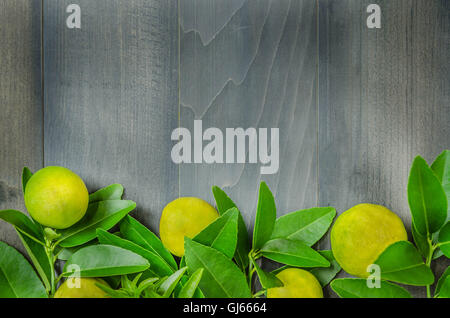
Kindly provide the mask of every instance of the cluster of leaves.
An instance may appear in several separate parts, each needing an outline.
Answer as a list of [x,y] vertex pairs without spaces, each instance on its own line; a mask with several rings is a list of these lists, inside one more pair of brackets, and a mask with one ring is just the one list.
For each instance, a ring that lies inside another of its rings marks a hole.
[[[14,210],[0,210],[0,218],[14,226],[35,269],[27,261],[21,254],[7,244],[0,242],[0,297],[30,297],[37,298],[54,296],[59,280],[69,277],[90,277],[103,278],[115,288],[122,286],[117,291],[99,284],[100,288],[107,290],[111,296],[162,297],[172,297],[175,293],[184,297],[191,297],[197,294],[197,286],[202,274],[200,270],[188,278],[186,268],[180,269],[171,254],[166,250],[157,236],[127,214],[137,206],[133,201],[122,200],[123,188],[120,184],[113,184],[89,195],[89,205],[85,216],[78,223],[67,229],[57,231],[49,228],[45,228],[22,212]],[[32,173],[25,167],[22,178],[24,191]],[[55,263],[59,261],[66,261],[60,276],[56,276]],[[120,223],[120,233],[112,234],[107,231]],[[135,275],[134,280],[129,280],[127,275]]]
[[[347,278],[334,280],[331,284],[332,289],[341,297],[353,297],[371,298],[384,297],[404,298],[412,296],[403,288],[391,282],[417,286],[426,286],[427,296],[431,297],[431,285],[436,281],[430,266],[432,261],[444,255],[448,258],[450,257],[450,238],[449,209],[448,202],[450,202],[450,151],[446,150],[439,156],[430,167],[422,157],[416,157],[411,167],[407,191],[412,220],[411,228],[415,245],[407,241],[396,242],[385,249],[374,263],[379,266],[381,279],[382,279],[380,288],[368,288],[366,279],[355,279]],[[439,279],[434,292],[434,297],[450,298],[450,269],[448,268]]]
[[[253,235],[251,242],[242,215],[235,204],[222,189],[213,186],[213,192],[220,217],[192,239],[185,238],[185,257],[180,261],[187,265],[189,271],[204,270],[203,276],[199,286],[206,297],[230,297],[237,298],[258,297],[264,295],[267,289],[284,286],[282,282],[275,276],[277,272],[287,267],[297,267],[309,270],[318,277],[323,286],[327,285],[341,269],[333,257],[331,251],[317,251],[311,248],[328,230],[336,214],[335,208],[315,208],[293,212],[283,216],[277,219],[275,201],[273,196],[266,184],[262,182],[260,186]],[[260,263],[263,257],[285,265],[272,273],[261,269]],[[258,278],[262,289],[255,292],[254,272]]]

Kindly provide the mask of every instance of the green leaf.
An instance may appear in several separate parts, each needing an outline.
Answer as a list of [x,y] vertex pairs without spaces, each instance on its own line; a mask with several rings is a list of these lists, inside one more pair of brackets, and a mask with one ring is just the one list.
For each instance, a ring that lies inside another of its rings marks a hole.
[[93,193],[89,195],[89,203],[93,203],[101,201],[114,200],[121,200],[124,190],[123,186],[119,184],[112,184]]
[[441,184],[446,194],[448,204],[447,217],[448,219],[450,216],[450,150],[444,150],[436,159],[430,168],[433,170]]
[[314,268],[309,271],[317,278],[321,285],[323,287],[327,286],[335,277],[339,272],[340,272],[341,268],[337,261],[335,259],[331,250],[325,250],[323,251],[319,251],[320,254],[328,260],[331,265],[330,267],[324,267]]
[[52,269],[47,255],[44,246],[38,243],[21,232],[16,229],[16,231],[24,246],[26,250],[28,255],[31,260],[43,283],[47,291],[51,291],[51,273]]
[[381,274],[382,279],[409,285],[422,286],[431,285],[434,281],[434,276],[429,267],[425,265],[421,256],[413,244],[407,241],[399,241],[392,244],[385,249],[374,263],[380,266]]
[[33,174],[29,168],[28,167],[24,167],[22,173],[22,183],[23,193],[25,193],[26,184],[27,184],[29,180],[32,176]]
[[159,256],[175,271],[177,268],[177,264],[175,260],[168,250],[164,246],[159,238],[152,232],[147,228],[129,215],[120,223],[120,231],[123,237],[124,238],[150,251]]
[[46,298],[48,297],[45,289],[32,267],[20,253],[12,247],[0,241],[0,298]]
[[88,210],[82,220],[77,223],[73,226],[65,230],[59,231],[63,235],[58,242],[62,247],[74,247],[88,242],[96,237],[96,229],[100,228],[108,230],[118,223],[123,218],[136,207],[136,203],[128,200],[110,200],[108,201],[103,201],[89,204]]
[[256,270],[261,286],[265,289],[280,287],[284,286],[281,280],[278,279],[273,273],[264,271],[264,270],[260,268],[256,261],[252,258],[251,260]]
[[274,198],[270,190],[265,182],[261,182],[257,207],[255,222],[254,226],[253,241],[253,249],[257,250],[261,248],[271,237],[273,230],[276,218],[276,207]]
[[150,271],[155,275],[159,277],[163,277],[171,275],[174,271],[167,262],[163,259],[157,254],[152,251],[146,249],[128,240],[121,238],[106,231],[102,229],[97,229],[97,234],[99,241],[103,244],[116,246],[133,252],[145,258],[151,265]]
[[239,212],[236,208],[232,208],[214,221],[193,238],[193,240],[204,245],[209,246],[221,252],[230,258],[233,258],[236,249],[238,226],[238,216]]
[[192,298],[194,297],[203,274],[204,269],[203,268],[199,268],[191,275],[189,279],[183,286],[177,297],[178,298]]
[[14,226],[17,230],[30,237],[36,239],[34,240],[40,241],[43,245],[43,237],[35,223],[23,213],[19,211],[15,210],[2,210],[0,213],[0,219],[1,219]]
[[442,283],[439,294],[438,293],[437,298],[450,298],[450,278],[448,275],[443,283]]
[[267,242],[261,249],[262,255],[265,257],[283,264],[299,267],[330,267],[328,260],[303,242],[285,239],[275,239]]
[[391,283],[383,281],[380,282],[380,288],[371,288],[367,287],[367,283],[366,279],[342,278],[344,279],[336,279],[331,282],[330,286],[336,293],[339,297],[344,298],[412,298],[408,291],[401,287]]
[[410,173],[408,184],[408,200],[414,224],[418,233],[426,237],[439,230],[445,222],[447,217],[447,200],[446,195],[439,180],[423,158],[419,156],[414,160]]
[[411,225],[411,230],[415,245],[421,254],[424,258],[427,258],[430,250],[430,246],[429,246],[427,238],[419,233],[417,231],[413,222]]
[[178,270],[166,279],[159,287],[157,292],[164,298],[169,298],[172,293],[182,277],[187,270],[187,266]]
[[57,251],[57,258],[60,260],[66,261],[75,253],[79,250],[88,246],[99,244],[100,243],[96,240],[92,240],[82,245],[79,245],[74,247],[60,248],[61,249]]
[[245,275],[242,272],[234,263],[223,254],[212,248],[203,245],[185,237],[185,252],[186,262],[191,272],[203,268],[204,270],[203,275],[199,285],[206,297],[213,298],[247,298],[251,297],[251,293],[247,283]]
[[439,247],[443,254],[448,258],[450,258],[450,222],[447,222],[441,230],[440,229],[439,236],[438,240],[439,242]]
[[449,265],[438,281],[434,294],[436,295],[433,297],[439,297],[440,292],[443,286],[444,286],[448,289],[447,290],[449,293],[446,298],[450,298],[450,280],[448,279],[450,276],[450,267]]
[[63,276],[70,276],[74,273],[70,271],[72,266],[78,266],[80,271],[79,272],[80,277],[104,277],[131,274],[144,271],[150,267],[149,262],[141,256],[128,250],[119,247],[108,245],[94,245],[82,249],[76,252],[66,263],[63,270]]
[[[245,270],[249,264],[248,255],[250,251],[250,247],[247,228],[241,213],[239,211],[238,220],[238,236],[236,250],[234,257],[239,267],[243,270]],[[227,211],[232,208],[237,208],[236,204],[231,200],[223,190],[216,186],[214,186],[212,190],[220,216]]]
[[278,218],[275,223],[274,229],[272,234],[272,238],[283,238],[301,241],[309,246],[314,245],[328,230],[336,214],[336,210],[331,207],[327,207],[323,208],[314,208],[293,212]]

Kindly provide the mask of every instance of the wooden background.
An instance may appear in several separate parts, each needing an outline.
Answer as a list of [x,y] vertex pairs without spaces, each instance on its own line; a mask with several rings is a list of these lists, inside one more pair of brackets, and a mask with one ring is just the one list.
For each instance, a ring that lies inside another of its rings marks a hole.
[[[222,186],[239,205],[248,224],[253,223],[259,181],[265,180],[276,196],[279,215],[302,208],[332,205],[341,213],[357,203],[368,202],[386,205],[400,215],[409,229],[410,223],[406,187],[410,162],[418,153],[430,161],[450,145],[450,49],[450,0],[128,0],[0,0],[0,208],[24,209],[20,183],[21,168],[26,165],[35,170],[48,165],[64,165],[81,175],[91,191],[117,181],[126,187],[126,197],[137,202],[136,217],[157,233],[161,209],[177,196],[195,195],[212,202],[211,185]],[[174,165],[170,158],[172,130],[178,126],[191,128],[195,119],[202,119],[204,128],[251,127],[280,127],[280,170],[276,175],[260,176],[260,165],[246,164],[222,165]],[[82,10],[82,30],[67,29],[65,8],[72,3],[78,3]],[[366,8],[371,3],[378,3],[382,10],[382,29],[368,29]],[[20,242],[9,225],[0,222],[0,239],[20,248]],[[438,273],[450,263],[441,258],[436,264]],[[415,296],[424,296],[424,288],[414,288]],[[326,239],[318,247],[330,248]]]

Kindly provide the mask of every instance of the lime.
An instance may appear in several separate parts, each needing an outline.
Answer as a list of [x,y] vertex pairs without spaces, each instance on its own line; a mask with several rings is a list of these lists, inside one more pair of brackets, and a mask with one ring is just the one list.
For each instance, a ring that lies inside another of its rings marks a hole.
[[68,169],[60,167],[49,166],[38,171],[30,178],[26,186],[24,198],[26,207],[29,213],[36,221],[45,226],[57,229],[64,229],[70,227],[81,219],[85,214],[88,206],[89,198],[88,191],[82,179],[77,175]]

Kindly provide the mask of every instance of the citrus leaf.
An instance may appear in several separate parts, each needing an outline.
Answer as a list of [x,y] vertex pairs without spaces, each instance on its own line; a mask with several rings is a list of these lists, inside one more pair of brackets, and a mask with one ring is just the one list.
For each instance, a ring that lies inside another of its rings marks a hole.
[[102,229],[97,229],[97,235],[99,240],[101,244],[110,245],[116,246],[133,252],[143,257],[148,260],[151,265],[151,272],[159,277],[163,277],[171,275],[174,271],[172,267],[163,259],[157,254],[138,245],[133,242],[121,238],[106,231]]
[[203,268],[199,268],[191,275],[189,279],[183,286],[177,297],[178,298],[192,298],[194,297],[203,274],[204,269]]
[[210,247],[205,246],[186,237],[185,240],[185,254],[186,262],[190,271],[195,271],[201,268],[205,269],[199,285],[206,297],[211,298],[247,298],[251,297],[250,289],[247,284],[246,278],[240,269],[229,259],[223,254]]
[[273,230],[276,218],[276,207],[274,198],[270,190],[265,182],[261,182],[259,191],[259,195],[255,220],[253,238],[253,249],[257,250],[261,248],[271,237]]
[[439,297],[440,292],[443,286],[445,285],[449,293],[446,298],[450,298],[450,280],[447,279],[450,277],[450,267],[449,265],[438,281],[434,294],[436,295],[433,297]]
[[447,276],[442,284],[438,296],[437,294],[437,298],[450,298],[450,276]]
[[329,267],[330,263],[316,251],[302,242],[298,241],[283,239],[275,239],[267,242],[261,249],[262,255],[267,258],[288,265],[299,267]]
[[21,232],[16,229],[16,231],[24,246],[26,250],[28,255],[31,260],[43,283],[47,291],[51,291],[51,273],[52,269],[47,255],[44,246],[38,243]]
[[101,201],[114,200],[121,200],[124,190],[123,186],[119,184],[112,184],[93,193],[89,195],[89,203],[93,203]]
[[120,225],[120,231],[124,239],[126,239],[148,250],[161,257],[173,270],[177,270],[177,264],[175,260],[168,250],[164,246],[161,241],[156,235],[143,225],[135,219],[128,215],[123,220]]
[[301,241],[309,246],[314,245],[328,230],[336,214],[336,210],[331,207],[326,207],[324,208],[314,208],[293,212],[280,217],[276,220],[272,236],[272,238],[284,238]]
[[187,270],[187,267],[185,267],[180,269],[171,275],[160,285],[158,289],[158,293],[164,298],[169,298],[172,293],[182,277]]
[[193,238],[193,240],[204,245],[209,246],[221,252],[225,255],[230,258],[234,257],[237,242],[238,220],[238,216],[239,212],[236,208],[232,208],[214,221]]
[[0,241],[0,298],[46,298],[48,297],[45,289],[32,267],[20,253],[12,247]]
[[441,184],[447,197],[448,206],[447,215],[448,220],[450,217],[450,150],[444,150],[436,159],[430,168],[433,170]]
[[264,270],[260,268],[256,261],[252,258],[251,260],[256,270],[261,286],[265,289],[280,287],[284,286],[281,280],[278,279],[273,273],[264,271]]
[[104,277],[122,275],[141,272],[149,268],[149,262],[141,256],[128,250],[119,247],[108,245],[96,245],[86,247],[76,252],[66,263],[63,270],[63,276],[70,276],[74,273],[70,271],[72,265],[79,267],[79,273],[80,277]]
[[336,293],[339,297],[344,298],[412,298],[408,291],[401,287],[391,283],[383,281],[380,282],[380,288],[371,288],[367,287],[367,283],[366,279],[342,278],[344,279],[336,279],[331,282],[330,286]]
[[380,266],[381,274],[382,279],[409,285],[422,286],[431,285],[434,281],[434,276],[429,267],[425,265],[421,256],[413,244],[407,241],[399,241],[392,244],[385,249],[374,263]]
[[25,193],[26,184],[27,184],[29,180],[32,176],[33,174],[29,168],[28,167],[24,167],[22,173],[22,183],[23,193]]
[[341,268],[337,261],[335,259],[331,250],[323,250],[323,251],[319,251],[319,252],[322,256],[328,260],[331,265],[328,267],[321,267],[310,269],[310,272],[317,278],[321,285],[323,287],[327,286],[335,277],[339,272],[340,272]]
[[43,245],[43,237],[35,223],[23,213],[19,211],[15,210],[0,210],[0,218],[6,222],[14,226],[16,229],[34,239],[41,242]]
[[86,214],[80,221],[70,228],[60,231],[62,235],[58,242],[61,247],[74,247],[88,242],[96,237],[96,229],[100,228],[108,230],[115,225],[136,207],[136,203],[128,200],[109,200],[107,201],[102,201],[89,204]]
[[[236,250],[234,257],[238,265],[242,270],[246,269],[249,263],[248,258],[248,254],[250,250],[247,228],[241,213],[239,211],[238,220],[238,237],[237,241]],[[228,196],[223,190],[216,186],[214,186],[212,190],[216,203],[216,205],[220,215],[224,214],[227,211],[232,208],[238,208],[235,204]]]
[[441,230],[440,229],[439,236],[438,240],[439,242],[439,247],[443,254],[448,258],[450,258],[450,222],[447,222]]
[[415,245],[421,254],[424,258],[428,257],[429,251],[430,251],[430,247],[429,245],[426,237],[417,232],[417,231],[413,222],[411,225],[411,230]]
[[446,195],[439,180],[423,158],[419,156],[414,159],[411,169],[408,184],[408,200],[414,224],[418,233],[426,237],[428,237],[439,230],[445,222],[447,217],[447,200]]

